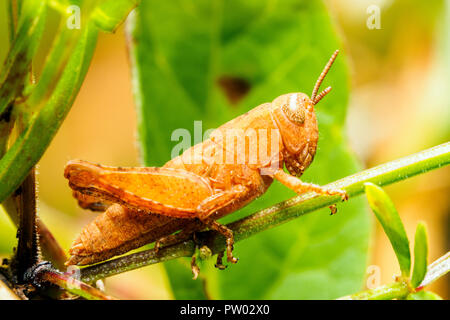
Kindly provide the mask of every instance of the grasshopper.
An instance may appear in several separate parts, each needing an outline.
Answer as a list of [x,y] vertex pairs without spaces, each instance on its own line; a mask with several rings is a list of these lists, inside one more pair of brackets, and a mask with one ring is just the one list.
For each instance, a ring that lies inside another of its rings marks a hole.
[[[321,186],[304,182],[298,179],[312,162],[316,151],[318,139],[318,128],[314,107],[330,91],[331,86],[318,93],[321,84],[339,52],[335,51],[316,82],[311,97],[303,93],[291,93],[280,96],[270,103],[265,103],[226,123],[211,133],[210,138],[190,148],[161,167],[141,167],[131,168],[109,167],[78,160],[68,161],[64,173],[80,206],[87,209],[104,212],[82,230],[70,249],[71,256],[66,264],[86,265],[102,261],[155,241],[155,251],[162,245],[170,245],[205,228],[217,231],[226,238],[226,254],[228,263],[236,263],[238,259],[233,256],[234,237],[231,230],[216,220],[243,207],[264,193],[275,179],[299,194],[312,191],[320,195],[340,195],[344,201],[348,198],[344,190],[328,189]],[[254,143],[247,143],[250,137],[246,136],[238,142],[229,139],[229,131],[238,130],[253,130]],[[223,252],[218,255],[217,267],[222,268]],[[253,157],[262,150],[265,157]],[[336,211],[335,206],[331,206],[332,214]],[[284,165],[289,173],[283,171]]]

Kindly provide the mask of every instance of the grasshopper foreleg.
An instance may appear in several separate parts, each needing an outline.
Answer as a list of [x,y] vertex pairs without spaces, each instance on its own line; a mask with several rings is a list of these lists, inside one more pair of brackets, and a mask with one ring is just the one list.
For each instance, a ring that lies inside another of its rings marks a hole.
[[[320,195],[331,195],[329,196],[337,195],[341,196],[342,201],[348,200],[348,195],[344,190],[336,189],[329,189],[322,186],[316,185],[317,184],[306,183],[295,177],[285,172],[281,168],[275,172],[273,176],[284,185],[296,192],[296,193],[301,194],[307,192],[314,192]],[[334,205],[329,207],[333,215],[336,213],[336,206]]]

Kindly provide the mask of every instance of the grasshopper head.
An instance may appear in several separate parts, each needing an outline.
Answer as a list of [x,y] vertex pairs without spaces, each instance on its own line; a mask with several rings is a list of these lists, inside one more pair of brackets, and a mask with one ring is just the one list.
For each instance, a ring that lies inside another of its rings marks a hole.
[[280,96],[272,102],[274,106],[273,114],[284,145],[283,154],[283,158],[287,169],[292,175],[300,176],[309,165],[314,157],[316,150],[318,138],[318,127],[313,105],[311,100],[305,93],[291,93]]
[[283,95],[275,99],[272,103],[273,107],[273,114],[282,138],[284,146],[283,157],[287,168],[290,173],[294,175],[300,176],[312,161],[316,152],[318,137],[318,129],[314,106],[327,94],[332,90],[330,86],[318,94],[317,93],[323,80],[334,61],[339,51],[335,51],[315,84],[311,98],[303,93],[292,93]]

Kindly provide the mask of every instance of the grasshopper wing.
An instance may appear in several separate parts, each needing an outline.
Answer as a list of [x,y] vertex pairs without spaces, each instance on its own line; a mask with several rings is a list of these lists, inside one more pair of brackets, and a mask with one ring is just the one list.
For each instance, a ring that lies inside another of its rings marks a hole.
[[84,200],[79,194],[88,195],[90,202],[96,198],[105,203],[119,203],[135,210],[140,210],[178,218],[194,218],[199,204],[205,199],[212,195],[213,191],[208,181],[202,177],[190,172],[178,169],[151,167],[145,167],[127,168],[102,166],[79,160],[72,160],[66,166],[64,175],[69,181],[69,185],[75,192],[77,199]]

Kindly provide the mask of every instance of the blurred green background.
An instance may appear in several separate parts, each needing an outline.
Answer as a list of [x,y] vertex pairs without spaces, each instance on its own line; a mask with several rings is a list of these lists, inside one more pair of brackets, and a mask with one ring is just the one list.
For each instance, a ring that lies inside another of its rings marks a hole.
[[[324,2],[332,18],[332,23],[341,40],[344,54],[339,59],[346,59],[350,74],[350,94],[345,128],[352,150],[364,167],[370,167],[448,141],[450,134],[450,7],[449,1],[369,1],[329,0]],[[39,196],[39,214],[66,250],[83,226],[93,219],[96,214],[79,209],[62,174],[65,163],[71,159],[85,159],[109,165],[132,166],[139,165],[136,113],[132,94],[130,65],[124,27],[120,27],[115,35],[102,34],[85,82],[68,117],[38,166]],[[386,188],[393,200],[404,222],[409,238],[412,240],[417,220],[425,220],[428,226],[430,239],[430,262],[444,254],[449,248],[449,220],[450,202],[448,198],[450,177],[449,168],[444,168]],[[167,299],[174,298],[164,266],[156,265],[109,278],[106,282],[109,293],[120,298],[139,299]],[[374,231],[370,240],[368,266],[377,266],[381,284],[391,282],[393,275],[399,273],[393,250],[379,225],[372,223]],[[0,258],[9,256],[15,243],[15,231],[5,214],[0,214]],[[4,2],[0,6],[0,60],[7,53],[7,40]],[[380,29],[369,29],[366,24],[371,15],[366,9],[373,4],[380,8]],[[448,283],[443,278],[429,288],[445,298],[450,298]],[[272,1],[272,6],[282,6],[285,1]],[[312,85],[298,89],[309,94]],[[319,31],[315,37],[320,44],[322,35]],[[344,84],[331,83],[335,88]],[[53,34],[43,35],[51,39]]]

